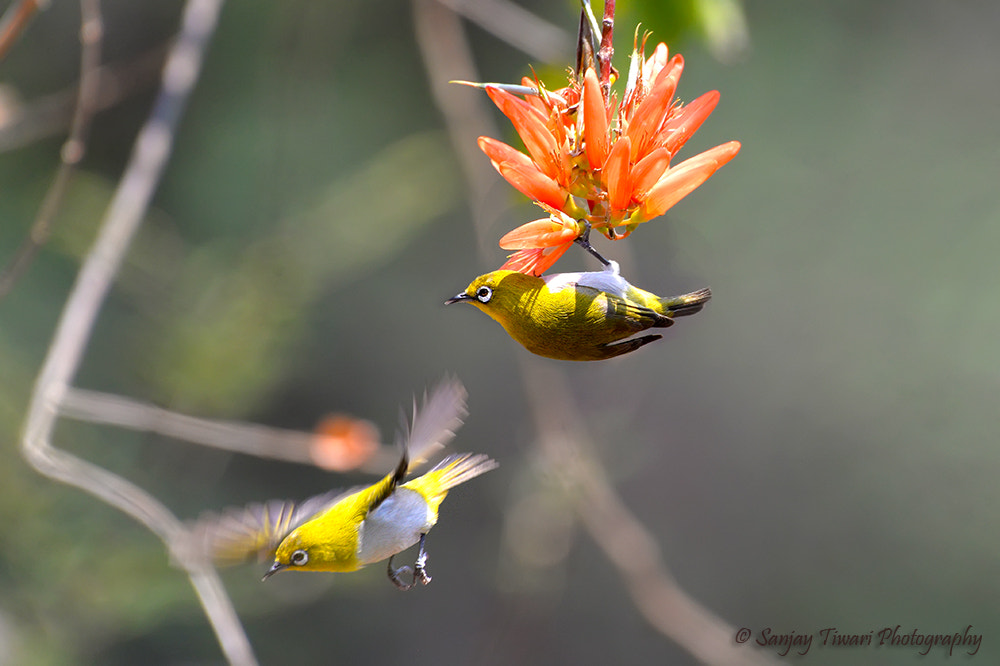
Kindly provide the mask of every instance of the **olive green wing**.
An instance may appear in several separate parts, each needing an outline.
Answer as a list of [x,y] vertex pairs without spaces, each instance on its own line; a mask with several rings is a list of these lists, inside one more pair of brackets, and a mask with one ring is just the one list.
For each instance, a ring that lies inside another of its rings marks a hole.
[[290,532],[318,513],[328,508],[352,493],[357,492],[358,487],[347,490],[335,490],[312,497],[298,503],[288,500],[275,500],[249,504],[244,507],[231,507],[219,512],[206,512],[196,521],[189,525],[189,546],[219,566],[235,565],[254,558],[260,561],[270,561],[280,543]]
[[577,287],[578,294],[591,294],[592,300],[589,307],[588,316],[597,320],[604,319],[603,323],[607,330],[629,335],[653,327],[666,327],[672,325],[673,320],[638,302],[604,291],[597,291],[587,287]]

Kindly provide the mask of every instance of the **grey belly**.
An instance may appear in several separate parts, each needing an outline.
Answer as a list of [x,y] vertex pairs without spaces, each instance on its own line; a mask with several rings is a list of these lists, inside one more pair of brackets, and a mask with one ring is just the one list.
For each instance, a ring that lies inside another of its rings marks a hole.
[[399,488],[362,522],[359,531],[359,559],[366,564],[383,560],[417,543],[421,534],[430,529],[427,503],[419,493],[405,488]]

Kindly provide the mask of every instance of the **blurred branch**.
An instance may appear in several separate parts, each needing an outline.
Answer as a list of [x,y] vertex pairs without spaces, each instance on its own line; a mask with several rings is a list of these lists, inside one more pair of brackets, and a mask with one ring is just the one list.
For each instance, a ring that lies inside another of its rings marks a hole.
[[55,177],[44,198],[38,214],[30,229],[29,233],[7,265],[0,272],[0,299],[7,295],[21,275],[25,272],[41,247],[50,237],[52,221],[61,205],[76,167],[84,155],[91,121],[95,110],[100,81],[101,40],[103,29],[99,0],[81,0],[81,27],[80,31],[81,51],[80,82],[69,135],[61,150],[61,162]]
[[256,664],[254,654],[215,570],[205,560],[182,549],[184,526],[157,500],[142,489],[119,476],[52,446],[51,437],[61,404],[76,373],[98,313],[136,230],[141,222],[167,162],[179,120],[199,74],[204,54],[218,20],[222,0],[188,0],[184,9],[180,34],[169,54],[163,74],[162,85],[149,118],[137,137],[129,163],[114,195],[95,243],[85,260],[63,310],[51,344],[32,393],[22,440],[22,454],[41,474],[84,490],[131,516],[154,532],[167,546],[176,560],[186,571],[230,664]]
[[764,654],[734,642],[736,629],[713,614],[681,589],[663,561],[660,548],[652,534],[635,518],[615,491],[603,468],[592,454],[593,445],[582,425],[586,421],[572,400],[572,392],[563,374],[550,365],[524,358],[521,367],[529,404],[533,405],[540,446],[549,463],[549,469],[562,479],[572,497],[578,518],[593,540],[616,568],[637,608],[650,625],[685,649],[702,663],[726,665],[760,665],[777,663]]
[[[0,121],[0,152],[7,152],[33,143],[41,139],[61,132],[71,124],[79,95],[79,82],[66,89],[37,98],[26,103],[5,99]],[[94,79],[99,81],[98,88],[92,111],[97,112],[114,106],[129,96],[154,85],[157,81],[162,70],[166,49],[165,44],[153,48],[126,62],[113,63],[100,66],[94,74]]]
[[[730,665],[773,663],[760,653],[741,649],[734,642],[735,630],[681,590],[663,561],[655,538],[629,511],[615,491],[599,463],[591,456],[589,438],[581,426],[585,418],[575,409],[571,391],[560,371],[531,359],[522,360],[521,373],[540,437],[538,443],[550,469],[567,483],[579,519],[595,543],[603,550],[622,578],[638,610],[651,626],[706,663]],[[488,160],[473,149],[478,135],[491,126],[482,104],[470,103],[461,96],[472,97],[468,91],[454,86],[455,94],[439,82],[453,79],[479,81],[460,21],[450,10],[430,0],[413,0],[418,45],[423,56],[437,104],[442,109],[474,199],[474,211],[495,177]],[[475,219],[481,254],[487,262],[491,261],[481,249],[487,247],[481,215]]]
[[[486,205],[490,192],[498,183],[498,179],[476,144],[475,138],[481,135],[498,136],[499,129],[490,115],[483,95],[470,93],[464,87],[452,84],[452,80],[477,80],[477,72],[473,64],[472,54],[456,13],[434,0],[413,0],[415,30],[434,100],[444,117],[452,148],[456,153],[472,199],[472,215],[481,257],[487,254],[487,247],[495,247],[487,239],[487,228],[494,219],[505,214],[507,197],[498,201],[495,206]],[[486,211],[493,213],[488,219]]]
[[[59,416],[76,420],[114,426],[137,431],[149,432],[205,446],[247,455],[309,465],[317,465],[315,451],[318,435],[314,432],[275,428],[247,422],[213,420],[186,415],[122,396],[68,386],[59,405]],[[381,476],[398,461],[399,451],[395,446],[382,446],[372,455],[356,469]]]
[[77,388],[68,388],[60,404],[60,416],[78,420],[115,426],[132,430],[150,432],[203,445],[233,452],[303,464],[312,464],[309,451],[314,433],[273,428],[249,423],[211,420],[184,415],[126,397]]
[[571,36],[567,32],[508,0],[437,0],[445,7],[475,23],[498,38],[517,48],[533,58],[545,63],[555,62],[565,57],[572,47]]
[[0,61],[5,57],[41,5],[38,0],[24,0],[9,6],[0,19]]

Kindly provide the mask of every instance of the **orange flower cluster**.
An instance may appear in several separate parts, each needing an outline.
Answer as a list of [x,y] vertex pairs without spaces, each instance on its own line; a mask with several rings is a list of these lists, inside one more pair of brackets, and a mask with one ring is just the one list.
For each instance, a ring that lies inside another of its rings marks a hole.
[[590,227],[613,239],[626,237],[641,223],[663,214],[737,154],[741,143],[732,140],[672,166],[673,157],[713,111],[720,96],[715,90],[685,105],[673,98],[684,64],[679,54],[669,58],[666,45],[659,43],[649,58],[644,57],[645,40],[634,48],[622,103],[609,89],[611,81],[601,82],[593,68],[588,68],[580,80],[572,79],[567,87],[549,92],[538,82],[525,78],[521,87],[484,84],[491,99],[512,122],[525,147],[525,153],[488,136],[477,141],[501,176],[550,214],[545,218],[532,221],[506,234],[499,242],[503,249],[516,250],[502,268],[540,276]]

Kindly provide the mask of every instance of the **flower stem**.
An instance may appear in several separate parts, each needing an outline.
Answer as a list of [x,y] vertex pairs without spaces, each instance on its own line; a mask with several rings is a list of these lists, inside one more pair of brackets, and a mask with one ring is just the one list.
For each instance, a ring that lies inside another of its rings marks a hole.
[[613,39],[615,4],[615,0],[605,0],[604,9],[604,15],[602,21],[602,32],[601,45],[597,57],[600,67],[600,80],[605,98],[607,100],[610,90],[610,78],[612,70],[613,44]]

